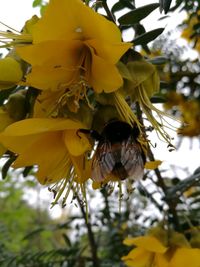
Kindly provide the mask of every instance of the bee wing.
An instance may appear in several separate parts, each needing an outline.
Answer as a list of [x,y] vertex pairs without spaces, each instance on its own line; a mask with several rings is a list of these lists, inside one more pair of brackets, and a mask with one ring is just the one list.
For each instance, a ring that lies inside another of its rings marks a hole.
[[121,156],[121,162],[125,169],[129,177],[133,178],[135,180],[141,179],[143,177],[144,171],[144,160],[142,154],[143,153],[139,144],[131,137],[130,136],[127,140],[122,143]]
[[95,181],[99,182],[103,181],[106,176],[111,173],[114,167],[115,163],[115,161],[112,153],[111,146],[112,145],[107,142],[103,142],[98,144],[97,149],[94,156],[92,163],[92,179]]

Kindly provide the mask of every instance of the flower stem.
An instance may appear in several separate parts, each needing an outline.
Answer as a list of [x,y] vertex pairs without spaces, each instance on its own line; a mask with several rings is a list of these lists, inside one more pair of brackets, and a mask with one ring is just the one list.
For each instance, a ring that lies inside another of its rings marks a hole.
[[82,202],[78,195],[76,195],[76,198],[80,207],[81,211],[82,214],[85,221],[85,224],[87,228],[88,237],[90,245],[92,257],[93,267],[100,267],[99,258],[98,260],[97,251],[97,245],[94,236],[94,232],[93,234],[91,223],[90,224],[89,219],[85,210]]

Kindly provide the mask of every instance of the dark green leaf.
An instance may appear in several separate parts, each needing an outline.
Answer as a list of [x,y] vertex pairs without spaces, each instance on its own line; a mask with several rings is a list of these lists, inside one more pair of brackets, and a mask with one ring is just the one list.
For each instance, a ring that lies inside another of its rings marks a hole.
[[161,12],[163,9],[166,15],[167,11],[168,13],[172,0],[161,0],[159,1],[160,3],[160,8]]
[[157,95],[153,95],[155,96],[151,97],[151,102],[155,104],[161,103],[165,103],[166,101],[166,99],[163,95],[159,94]]
[[167,83],[163,81],[161,81],[160,84],[160,89],[169,89],[169,83]]
[[157,8],[159,7],[159,4],[157,3],[153,3],[155,4],[150,4],[133,10],[133,11],[127,13],[118,19],[119,23],[123,25],[132,25],[139,22],[141,20],[148,16],[149,14]]
[[117,2],[116,5],[115,3],[111,9],[111,12],[114,13],[119,11],[123,9],[124,7],[122,3],[121,2]]
[[121,0],[119,1],[113,5],[113,7],[111,9],[112,13],[119,11],[125,8],[133,9],[135,8],[130,2],[130,1],[125,0]]
[[145,33],[135,38],[132,42],[133,42],[135,46],[138,45],[143,45],[149,43],[151,41],[155,40],[164,30],[164,28],[160,28],[153,30]]
[[28,166],[26,167],[25,167],[22,173],[23,177],[27,177],[30,173],[30,172],[33,168],[33,166]]
[[156,57],[152,59],[151,59],[148,61],[155,65],[160,65],[164,64],[168,62],[168,59],[166,57],[162,56],[157,56],[159,57]]
[[7,176],[8,171],[14,161],[16,160],[17,156],[16,155],[12,155],[6,162],[3,166],[1,171],[2,173],[2,179],[5,179]]
[[124,7],[131,8],[129,9],[134,9],[135,7],[131,2],[130,0],[120,0],[120,1]]

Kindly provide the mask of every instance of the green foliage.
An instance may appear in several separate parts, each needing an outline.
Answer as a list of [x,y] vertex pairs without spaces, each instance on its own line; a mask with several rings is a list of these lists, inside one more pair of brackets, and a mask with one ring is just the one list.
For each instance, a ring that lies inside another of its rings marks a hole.
[[132,42],[133,42],[135,46],[138,45],[144,45],[156,39],[164,30],[164,28],[157,28],[159,29],[152,30],[134,38]]
[[140,21],[146,17],[153,11],[160,6],[159,5],[159,4],[154,3],[156,4],[151,4],[138,8],[135,9],[130,12],[127,13],[119,18],[118,20],[121,26],[122,25],[128,25],[130,26],[136,24],[134,23],[139,23]]

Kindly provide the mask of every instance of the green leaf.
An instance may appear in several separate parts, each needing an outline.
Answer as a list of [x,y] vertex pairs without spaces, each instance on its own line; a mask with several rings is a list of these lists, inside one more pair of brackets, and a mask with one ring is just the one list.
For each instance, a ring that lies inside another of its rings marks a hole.
[[158,1],[160,2],[160,9],[161,11],[164,10],[165,14],[169,11],[172,0],[162,0]]
[[167,58],[163,56],[158,56],[154,58],[149,60],[148,61],[155,65],[162,65],[168,62],[168,58]]
[[143,45],[149,43],[151,41],[155,40],[164,30],[164,28],[159,28],[154,30],[153,30],[145,33],[137,37],[131,41],[135,46],[138,45]]
[[141,20],[148,16],[149,14],[157,8],[159,7],[159,4],[157,3],[153,3],[155,4],[151,4],[144,6],[143,6],[127,13],[118,19],[119,23],[123,25],[132,25],[139,22]]
[[136,8],[135,7],[131,2],[130,0],[120,0],[120,1],[124,7],[125,8],[126,7],[132,9]]
[[115,3],[111,9],[111,12],[114,13],[123,9],[124,7],[122,3],[120,2],[116,2],[118,3]]
[[41,6],[42,2],[42,0],[34,0],[32,4],[33,7],[36,7]]
[[133,9],[135,8],[129,1],[125,0],[120,0],[122,1],[119,1],[113,5],[111,9],[112,13],[119,11],[125,8]]
[[3,166],[1,171],[2,175],[2,179],[5,179],[7,177],[8,171],[14,161],[16,160],[17,156],[16,155],[12,155],[6,162]]

